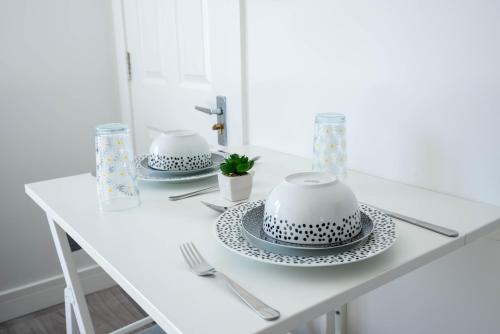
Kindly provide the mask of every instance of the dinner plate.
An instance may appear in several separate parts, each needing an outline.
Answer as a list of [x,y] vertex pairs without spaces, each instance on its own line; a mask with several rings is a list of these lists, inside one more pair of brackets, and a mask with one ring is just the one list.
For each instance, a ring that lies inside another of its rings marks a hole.
[[361,261],[378,255],[390,248],[396,240],[396,232],[395,225],[391,218],[379,210],[363,204],[360,205],[361,212],[368,216],[374,225],[373,232],[363,241],[352,247],[332,254],[322,254],[317,256],[309,255],[286,255],[259,248],[246,239],[242,232],[242,220],[244,215],[252,209],[263,205],[264,200],[241,204],[230,208],[220,215],[215,225],[215,235],[217,240],[230,251],[253,260],[269,263],[287,266],[304,267],[311,267],[332,266],[339,265]]
[[244,237],[257,247],[268,251],[285,255],[294,255],[305,256],[310,255],[315,256],[336,253],[347,250],[362,242],[367,239],[374,230],[374,226],[373,222],[367,214],[361,212],[361,231],[353,238],[341,242],[318,245],[293,243],[280,240],[268,235],[263,229],[264,209],[264,203],[247,211],[242,217],[242,233]]
[[[211,177],[216,176],[219,171],[217,164],[217,168],[213,166],[208,169],[194,173],[192,172],[187,174],[177,175],[178,174],[165,173],[165,171],[156,170],[149,167],[149,165],[146,169],[143,165],[145,159],[147,164],[147,159],[148,155],[139,155],[134,159],[134,163],[136,170],[138,180],[143,181],[158,182],[177,183],[192,182],[202,180]],[[212,153],[212,159],[221,159],[221,163],[225,157],[220,153]]]
[[212,152],[211,155],[212,165],[210,166],[194,170],[178,171],[159,170],[153,168],[148,165],[148,156],[146,155],[140,162],[140,166],[144,171],[145,173],[149,173],[155,176],[165,176],[169,177],[174,176],[183,176],[204,173],[214,170],[218,170],[221,163],[225,160],[225,156],[221,153],[216,152]]

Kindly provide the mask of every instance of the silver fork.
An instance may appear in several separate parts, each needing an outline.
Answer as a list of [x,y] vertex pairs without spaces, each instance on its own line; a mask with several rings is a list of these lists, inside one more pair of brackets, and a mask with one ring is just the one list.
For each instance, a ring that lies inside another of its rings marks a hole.
[[200,201],[201,203],[215,211],[223,213],[224,212],[228,209],[232,207],[240,205],[249,202],[246,200],[244,200],[240,202],[230,206],[223,206],[210,203],[204,201]]
[[232,290],[251,308],[264,319],[268,321],[278,319],[281,313],[267,305],[224,274],[216,271],[216,269],[207,263],[195,246],[192,242],[188,242],[181,245],[180,248],[182,254],[186,262],[192,271],[199,276],[212,276],[218,273],[218,276],[222,277]]

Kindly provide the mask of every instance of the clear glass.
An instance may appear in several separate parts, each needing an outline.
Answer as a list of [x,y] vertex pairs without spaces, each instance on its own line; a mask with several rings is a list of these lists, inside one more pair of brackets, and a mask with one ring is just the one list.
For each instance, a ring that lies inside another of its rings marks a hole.
[[100,206],[103,211],[119,211],[138,206],[141,203],[137,183],[135,167],[133,163],[134,157],[129,131],[127,125],[118,123],[97,125],[96,130],[95,142],[96,152],[96,170],[97,188]]
[[346,138],[345,115],[337,113],[321,113],[316,115],[315,120],[313,152],[313,171],[328,172],[332,173],[341,179],[347,178],[347,163]]

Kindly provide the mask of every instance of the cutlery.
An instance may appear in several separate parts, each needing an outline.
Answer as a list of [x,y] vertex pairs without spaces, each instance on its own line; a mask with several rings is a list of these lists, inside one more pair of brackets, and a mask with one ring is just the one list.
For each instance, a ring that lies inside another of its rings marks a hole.
[[175,201],[191,197],[199,195],[204,193],[218,190],[218,184],[216,184],[211,186],[194,191],[178,195],[169,196],[168,199],[172,201]]
[[204,202],[206,201],[201,201],[201,203],[202,203],[208,207],[218,212],[224,213],[222,212],[224,212],[231,207],[246,203],[248,201],[243,201],[238,203],[231,206],[225,206],[217,205],[212,203]]
[[231,153],[220,149],[216,151],[220,153],[221,153],[225,155],[230,155]]
[[195,246],[192,242],[181,244],[180,250],[187,264],[194,273],[199,276],[213,276],[218,272],[218,276],[222,277],[232,290],[251,308],[265,320],[274,320],[280,317],[280,313],[276,310],[267,305],[242,287],[234,281],[207,263]]
[[393,218],[424,228],[443,235],[450,237],[455,237],[459,236],[459,232],[455,230],[444,227],[430,223],[426,222],[413,218],[397,213],[382,209],[376,207],[372,205],[365,203],[365,204],[383,212],[387,215]]
[[[202,194],[206,192],[218,190],[218,184],[208,187],[204,188],[194,191],[191,192],[178,195],[168,196],[169,200],[174,201],[195,196],[199,194]],[[94,177],[97,175],[93,171],[89,174]],[[205,205],[209,206],[210,203],[207,203],[203,202]],[[216,210],[218,209],[213,209]]]

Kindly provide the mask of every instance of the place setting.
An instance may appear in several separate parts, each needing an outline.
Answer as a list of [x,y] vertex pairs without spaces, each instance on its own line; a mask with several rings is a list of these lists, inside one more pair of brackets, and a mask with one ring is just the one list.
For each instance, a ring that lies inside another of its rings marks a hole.
[[[221,206],[204,201],[200,202],[220,214],[214,226],[215,238],[228,250],[252,260],[278,265],[298,267],[316,267],[333,266],[352,263],[368,259],[381,253],[390,248],[396,240],[396,229],[393,220],[381,211],[364,204],[359,204],[352,190],[331,173],[317,172],[302,172],[286,176],[283,181],[272,190],[265,200],[248,201],[249,193],[244,196],[232,198],[225,192],[225,198],[234,202],[231,206]],[[180,245],[180,251],[189,269],[199,277],[219,275],[241,299],[264,320],[271,321],[280,318],[280,312],[270,306],[208,263],[193,242],[186,241]],[[221,166],[221,175],[236,170],[245,170],[248,166],[239,167],[237,160],[233,160],[234,166],[227,166],[232,160],[226,159]]]
[[205,179],[217,175],[219,166],[224,160],[228,153],[221,151],[211,151],[207,141],[201,136],[195,132],[190,130],[172,130],[163,132],[151,143],[149,153],[140,155],[135,158],[134,163],[137,174],[137,178],[142,181],[167,182],[175,183],[186,182],[191,182]]
[[343,183],[331,174],[318,172],[305,172],[288,175],[282,183],[275,187],[266,199],[243,203],[230,207],[219,216],[215,225],[215,237],[225,247],[235,253],[253,260],[286,266],[307,267],[332,266],[356,262],[376,256],[389,248],[396,239],[395,225],[391,218],[381,211],[364,204],[359,205],[354,193]]

